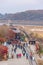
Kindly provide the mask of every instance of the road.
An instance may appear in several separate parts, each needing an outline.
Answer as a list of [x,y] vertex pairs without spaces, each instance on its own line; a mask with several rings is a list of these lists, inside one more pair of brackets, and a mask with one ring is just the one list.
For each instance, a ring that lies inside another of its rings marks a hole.
[[13,59],[9,59],[8,61],[2,61],[1,60],[0,65],[29,65],[29,61],[25,59],[27,58],[23,57],[18,59],[17,58]]
[[30,51],[29,53],[30,50],[29,49],[25,47],[25,49],[28,54],[28,58],[27,60],[25,56],[23,56],[20,58],[16,58],[16,55],[17,54],[20,53],[22,53],[21,49],[18,48],[16,53],[15,55],[14,59],[9,59],[6,61],[0,61],[0,65],[36,65],[36,62],[30,59],[30,55],[29,57]]
[[[30,59],[30,56],[29,59],[30,65],[37,65],[36,61],[34,59],[34,61]],[[31,49],[27,47],[25,47],[26,52],[27,51],[29,57],[31,50]],[[25,32],[24,28],[20,31],[23,31],[29,40],[30,37],[26,31]]]
[[[0,61],[0,65],[30,65],[29,62],[28,58],[27,60],[25,56],[20,57],[22,58],[16,58],[16,57],[13,59],[9,59],[6,61]],[[21,53],[22,52],[21,49],[17,49],[17,53]]]
[[31,60],[30,57],[30,55],[31,49],[27,47],[25,47],[26,52],[27,51],[30,64],[31,65],[37,65],[36,61],[35,60]]
[[[9,59],[6,61],[0,61],[0,65],[36,65],[36,62],[30,59],[29,52],[30,50],[25,47],[26,50],[28,54],[28,58],[27,60],[25,56],[23,56],[20,58],[16,58],[16,55],[14,59]],[[18,48],[17,51],[17,53],[22,53],[21,49]]]

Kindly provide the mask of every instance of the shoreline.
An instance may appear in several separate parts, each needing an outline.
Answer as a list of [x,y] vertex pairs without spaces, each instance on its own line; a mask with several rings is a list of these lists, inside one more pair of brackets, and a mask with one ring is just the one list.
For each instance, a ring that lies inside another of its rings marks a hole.
[[42,25],[36,24],[30,24],[32,25],[28,24],[30,25],[24,24],[20,24],[8,23],[0,23],[0,25],[5,25],[3,24],[8,25],[20,26],[34,26],[41,27],[42,26],[43,28],[43,23]]

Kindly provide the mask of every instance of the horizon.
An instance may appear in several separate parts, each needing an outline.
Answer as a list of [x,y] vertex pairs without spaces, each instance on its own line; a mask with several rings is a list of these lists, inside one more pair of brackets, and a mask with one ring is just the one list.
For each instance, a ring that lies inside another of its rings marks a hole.
[[43,11],[43,9],[33,9],[35,10],[30,9],[32,10],[27,10],[15,12],[13,12],[9,13],[11,12],[6,13],[8,12],[4,13],[0,13],[1,14],[3,15],[8,14],[15,14],[28,11]]
[[4,14],[7,13],[13,13],[22,12],[28,10],[42,10],[43,8],[43,0],[0,0],[0,13]]

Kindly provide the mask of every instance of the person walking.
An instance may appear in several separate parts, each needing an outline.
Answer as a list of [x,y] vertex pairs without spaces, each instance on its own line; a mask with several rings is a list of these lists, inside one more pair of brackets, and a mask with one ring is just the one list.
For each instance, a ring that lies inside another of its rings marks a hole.
[[13,47],[11,43],[9,46],[8,44],[8,57],[9,59],[12,58],[12,51]]
[[26,53],[26,59],[28,59],[28,53]]
[[14,45],[12,45],[13,49],[12,47],[12,58],[16,57],[15,56],[16,50]]

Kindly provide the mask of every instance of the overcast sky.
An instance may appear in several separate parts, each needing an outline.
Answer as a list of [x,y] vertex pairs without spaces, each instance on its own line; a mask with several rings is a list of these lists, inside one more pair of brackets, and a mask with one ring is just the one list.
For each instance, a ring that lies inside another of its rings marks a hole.
[[43,9],[43,0],[0,0],[0,13],[14,13],[23,11],[28,10],[30,10],[37,9],[35,10],[39,9]]

